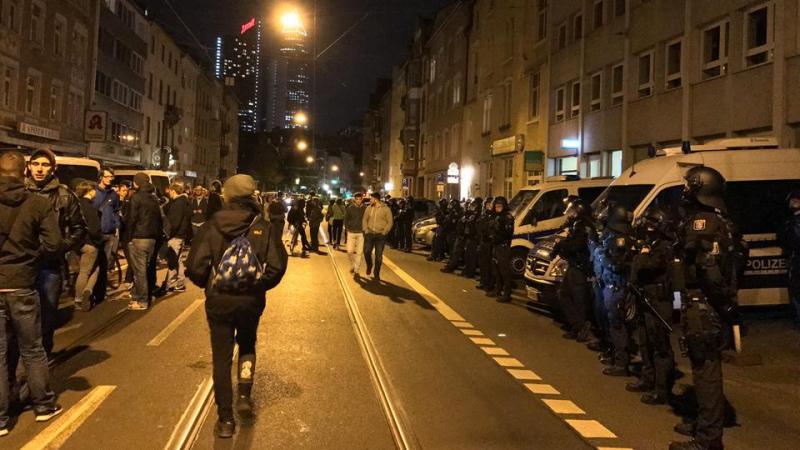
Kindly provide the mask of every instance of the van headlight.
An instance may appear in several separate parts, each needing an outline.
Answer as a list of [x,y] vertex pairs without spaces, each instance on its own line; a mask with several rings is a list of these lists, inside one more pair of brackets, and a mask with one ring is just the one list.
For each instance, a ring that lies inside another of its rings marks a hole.
[[536,255],[538,258],[545,259],[549,259],[550,257],[550,253],[547,249],[541,248],[536,251]]
[[562,259],[555,263],[551,271],[551,276],[555,278],[560,278],[564,276],[566,272],[568,264],[567,261]]

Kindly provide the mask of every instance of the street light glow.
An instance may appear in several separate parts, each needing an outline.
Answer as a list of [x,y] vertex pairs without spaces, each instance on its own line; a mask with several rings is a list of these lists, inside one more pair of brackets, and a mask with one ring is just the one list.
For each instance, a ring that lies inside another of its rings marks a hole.
[[288,11],[281,15],[280,19],[280,23],[283,32],[289,32],[301,30],[303,29],[303,25],[302,20],[300,14],[297,10],[291,10],[293,11]]
[[299,151],[303,151],[307,150],[308,146],[307,142],[302,140],[297,143],[296,147]]
[[337,165],[333,165],[332,164],[331,169],[333,172],[337,172],[339,171],[339,167]]
[[314,162],[314,158],[312,156],[308,156],[306,159],[306,162],[310,164]]
[[308,116],[303,112],[301,111],[294,114],[294,123],[297,125],[306,125],[308,122]]
[[364,177],[365,175],[365,173],[364,172],[360,172],[359,175],[360,177]]

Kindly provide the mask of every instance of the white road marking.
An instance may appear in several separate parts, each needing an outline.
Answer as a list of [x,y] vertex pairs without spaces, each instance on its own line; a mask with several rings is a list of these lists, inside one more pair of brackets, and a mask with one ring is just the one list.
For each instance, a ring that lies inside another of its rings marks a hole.
[[633,448],[613,447],[597,447],[597,450],[634,450]]
[[204,300],[203,298],[197,299],[169,324],[157,335],[149,342],[148,341],[147,346],[159,346],[179,327],[192,315],[197,308],[203,304]]
[[524,366],[520,361],[514,358],[506,357],[493,357],[496,363],[503,367],[515,367],[520,368]]
[[553,412],[560,414],[585,414],[585,411],[580,408],[573,402],[569,400],[553,399],[541,399]]
[[55,418],[52,423],[24,446],[22,450],[56,449],[61,447],[114,390],[117,386],[98,386],[93,389],[77,403],[71,408]]
[[[213,401],[213,380],[209,377],[202,380],[184,412],[172,432],[169,440],[163,449],[167,450],[180,449],[186,448],[186,444],[191,445],[192,433],[196,428],[197,424],[202,422],[207,411],[205,411],[206,405],[210,406]],[[234,355],[233,360],[236,360],[238,355],[238,345],[234,350]]]
[[498,356],[509,356],[508,352],[502,348],[496,347],[480,347],[487,355]]
[[533,394],[544,395],[560,395],[560,392],[551,385],[547,384],[542,384],[526,383],[525,385]]
[[471,336],[484,336],[484,335],[481,331],[477,330],[469,329],[461,329],[461,331],[464,335]]
[[542,379],[534,372],[530,370],[526,369],[522,370],[518,369],[506,369],[515,379],[519,380],[538,381]]
[[616,438],[617,436],[599,422],[595,420],[571,419],[567,419],[566,422],[585,438]]
[[79,328],[83,325],[80,323],[76,323],[78,324],[75,324],[57,329],[53,334],[57,336]]
[[463,321],[452,321],[452,324],[458,328],[464,329],[465,328],[473,328],[473,326],[471,323]]
[[494,346],[496,345],[494,341],[488,338],[484,338],[472,337],[470,339],[474,344],[479,345],[483,345]]
[[421,295],[449,321],[458,321],[465,322],[464,318],[446,304],[437,296],[400,268],[388,258],[384,258],[383,263],[407,284]]

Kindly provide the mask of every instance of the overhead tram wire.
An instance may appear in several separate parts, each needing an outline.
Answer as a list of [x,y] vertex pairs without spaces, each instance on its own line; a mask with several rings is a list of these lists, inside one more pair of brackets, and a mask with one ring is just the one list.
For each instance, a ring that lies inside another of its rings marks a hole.
[[172,5],[170,0],[162,0],[173,13],[181,24],[186,30],[194,41],[198,48],[202,50],[208,60],[209,63],[213,65],[214,60],[208,51],[208,47],[203,45],[189,27],[180,15]]

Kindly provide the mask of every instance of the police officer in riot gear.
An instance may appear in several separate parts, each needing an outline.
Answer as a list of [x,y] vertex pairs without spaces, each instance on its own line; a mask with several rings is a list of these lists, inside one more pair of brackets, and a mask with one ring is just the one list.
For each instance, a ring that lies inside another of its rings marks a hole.
[[478,260],[480,271],[480,281],[476,288],[492,292],[494,289],[495,281],[492,266],[492,244],[491,225],[494,219],[494,199],[490,197],[483,202],[482,210],[477,222]]
[[448,214],[448,203],[446,199],[440,199],[437,210],[435,214],[435,218],[437,225],[433,242],[431,255],[428,259],[432,261],[440,261],[444,258],[446,250],[446,242],[445,225]]
[[457,200],[452,200],[450,206],[450,213],[447,220],[448,244],[448,248],[450,252],[450,257],[447,264],[441,271],[445,273],[451,273],[461,266],[464,258],[465,228],[465,214],[461,205]]
[[781,241],[784,253],[787,259],[788,267],[789,291],[790,301],[794,306],[796,314],[796,324],[800,328],[800,191],[795,191],[788,196],[787,200],[790,216],[785,225]]
[[725,179],[719,172],[709,167],[698,166],[690,169],[685,176],[684,201],[685,215],[677,229],[675,249],[677,258],[681,263],[676,273],[675,289],[682,291],[682,348],[690,359],[694,386],[698,407],[697,421],[694,427],[694,438],[687,442],[670,442],[669,450],[699,450],[723,448],[722,440],[725,405],[723,386],[721,355],[724,339],[723,319],[734,306],[736,270],[744,259],[739,238],[728,216],[724,199]]
[[490,228],[493,256],[492,260],[495,279],[495,290],[487,295],[497,297],[497,301],[503,303],[507,303],[511,301],[511,293],[513,286],[513,271],[511,265],[511,242],[513,238],[514,228],[514,218],[511,214],[508,207],[508,203],[505,197],[500,196],[495,198],[493,205],[495,215]]
[[565,211],[567,236],[555,246],[554,253],[565,259],[569,264],[558,292],[559,304],[569,329],[563,337],[570,339],[575,339],[579,342],[587,342],[594,338],[589,317],[589,311],[591,304],[591,286],[589,281],[591,268],[588,240],[596,238],[596,233],[591,220],[590,208],[578,196],[569,196],[564,201],[566,207]]
[[600,357],[604,357],[609,348],[609,344],[607,320],[607,315],[604,304],[603,295],[604,284],[603,281],[603,269],[606,264],[603,243],[607,233],[607,229],[609,205],[607,198],[603,198],[599,203],[594,221],[597,235],[595,239],[590,239],[588,243],[593,273],[593,281],[592,285],[593,293],[593,309],[597,339],[591,341],[587,343],[587,348],[593,351],[603,352]]
[[630,361],[630,338],[627,327],[626,320],[627,313],[626,309],[627,285],[634,248],[634,241],[631,235],[631,214],[624,205],[615,205],[609,208],[608,217],[607,232],[602,243],[604,260],[603,275],[603,299],[607,316],[608,334],[611,347],[610,366],[603,369],[603,374],[611,376],[629,376],[628,368]]
[[474,278],[475,276],[478,264],[478,223],[483,207],[483,200],[479,197],[473,199],[467,212],[464,219],[464,259],[465,267],[461,275],[468,278]]
[[657,206],[650,206],[634,224],[634,230],[637,238],[636,251],[632,263],[630,282],[632,286],[642,297],[639,302],[647,301],[648,305],[637,304],[639,341],[643,361],[640,379],[634,383],[630,383],[625,387],[629,392],[642,392],[641,402],[648,404],[666,404],[671,393],[675,363],[670,338],[670,331],[662,320],[670,321],[672,314],[672,300],[670,279],[673,256],[674,233],[673,224],[667,212]]

